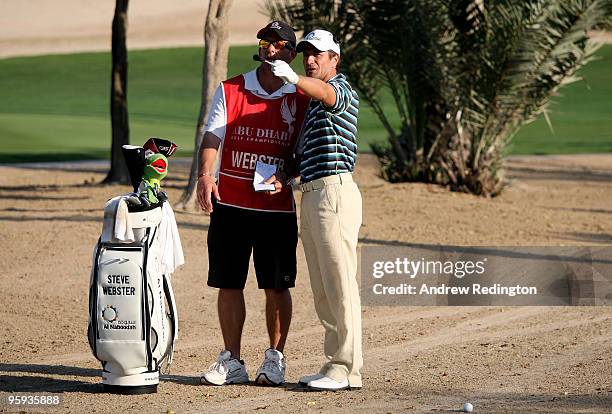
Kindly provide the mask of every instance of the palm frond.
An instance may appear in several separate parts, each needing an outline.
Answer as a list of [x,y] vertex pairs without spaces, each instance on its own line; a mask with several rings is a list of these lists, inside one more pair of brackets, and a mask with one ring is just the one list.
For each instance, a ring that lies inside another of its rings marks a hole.
[[[503,184],[503,162],[508,145],[518,129],[542,113],[561,87],[580,78],[576,72],[592,58],[598,46],[588,38],[589,30],[612,26],[612,0],[446,0],[327,0],[315,2],[311,0],[266,0],[266,6],[272,17],[282,18],[298,29],[324,27],[336,34],[342,45],[341,71],[345,72],[363,100],[369,104],[380,119],[388,137],[388,145],[373,148],[382,163],[382,175],[390,181],[423,180],[451,186],[455,190],[487,195],[499,194]],[[393,126],[381,104],[385,92],[392,96],[400,123],[399,128]]]

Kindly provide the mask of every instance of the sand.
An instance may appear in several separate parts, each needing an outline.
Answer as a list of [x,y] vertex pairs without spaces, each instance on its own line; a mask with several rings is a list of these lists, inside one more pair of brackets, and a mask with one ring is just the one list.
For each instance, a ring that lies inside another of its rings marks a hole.
[[[103,162],[88,162],[47,167],[0,167],[0,265],[2,269],[0,297],[0,394],[32,392],[59,393],[65,398],[60,412],[166,412],[250,411],[273,412],[452,412],[469,400],[479,412],[542,412],[591,413],[612,412],[612,307],[363,307],[364,387],[361,391],[338,393],[307,393],[295,391],[296,379],[317,369],[322,362],[322,330],[314,312],[302,246],[298,246],[298,283],[293,293],[295,313],[286,350],[288,387],[272,389],[250,386],[209,387],[198,385],[198,373],[207,368],[222,348],[215,307],[216,290],[205,287],[207,266],[206,233],[210,218],[198,212],[176,211],[187,263],[173,275],[180,319],[180,336],[170,376],[165,376],[156,395],[118,396],[101,393],[98,362],[91,355],[86,338],[88,285],[92,250],[101,230],[102,209],[107,198],[129,191],[128,187],[98,185],[107,169]],[[355,176],[364,197],[364,223],[360,235],[360,250],[367,245],[393,246],[432,245],[542,246],[612,245],[612,156],[606,155],[514,157],[508,162],[510,186],[499,198],[485,199],[426,184],[389,184],[378,178],[376,159],[370,155],[360,155]],[[247,317],[243,338],[243,357],[253,377],[267,344],[261,291],[257,290],[251,273],[246,291]],[[177,200],[187,175],[187,160],[171,164],[172,171],[166,183],[171,200]]]
[[[94,51],[111,51],[111,24],[114,12],[115,1],[77,0],[48,1],[44,0],[0,0],[0,58],[4,57]],[[183,46],[203,46],[203,33],[208,4],[206,0],[183,0],[176,2],[157,0],[133,0],[129,2],[127,44],[129,50]],[[262,1],[234,0],[230,17],[230,45],[256,45],[255,33],[269,21],[263,10]]]
[[[107,198],[129,191],[127,187],[98,185],[108,168],[104,163],[86,162],[48,166],[0,166],[0,391],[0,398],[22,392],[62,395],[63,405],[45,412],[245,412],[455,412],[467,401],[474,404],[475,412],[599,413],[612,411],[612,307],[363,307],[364,387],[361,391],[337,393],[306,393],[295,390],[296,379],[317,369],[322,362],[322,330],[314,311],[302,246],[298,246],[298,280],[294,295],[294,317],[286,350],[288,386],[272,389],[250,386],[208,387],[199,385],[198,374],[212,363],[222,346],[215,307],[216,290],[206,287],[208,216],[195,212],[176,211],[187,263],[173,275],[180,319],[180,335],[171,374],[164,376],[157,395],[119,396],[102,393],[99,365],[89,350],[86,336],[88,288],[92,250],[101,230],[102,210]],[[376,160],[370,155],[360,155],[355,176],[364,198],[364,223],[360,233],[360,251],[366,246],[462,245],[467,246],[566,246],[583,245],[610,246],[612,242],[612,155],[513,157],[508,161],[510,185],[500,198],[486,199],[423,184],[389,184],[378,178]],[[0,57],[109,50],[113,3],[88,0],[0,0]],[[128,48],[140,48],[201,45],[206,2],[201,0],[175,2],[132,0],[129,11]],[[251,273],[246,291],[247,317],[243,338],[243,356],[252,377],[267,347],[262,292],[257,290]],[[268,21],[257,2],[233,1],[231,44],[251,44],[254,32]],[[165,182],[172,202],[179,198],[187,176],[187,162],[172,162],[170,176]],[[0,405],[0,411],[16,411],[12,406]]]

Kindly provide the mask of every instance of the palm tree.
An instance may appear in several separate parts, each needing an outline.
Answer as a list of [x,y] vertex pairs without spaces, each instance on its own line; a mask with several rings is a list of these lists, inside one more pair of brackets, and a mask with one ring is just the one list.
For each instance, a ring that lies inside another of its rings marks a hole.
[[197,175],[199,163],[199,149],[204,136],[206,119],[215,90],[221,81],[227,77],[227,66],[229,47],[229,15],[233,0],[210,0],[204,30],[204,38],[205,48],[202,77],[201,104],[195,132],[195,145],[188,183],[177,205],[178,208],[192,210],[196,208]]
[[115,183],[128,184],[130,180],[126,162],[122,152],[122,146],[129,143],[129,130],[127,100],[127,52],[126,41],[128,0],[116,0],[114,16],[112,24],[112,61],[111,84],[111,101],[110,105],[111,113],[112,138],[111,157],[111,168],[103,183]]
[[[577,80],[576,71],[590,59],[598,46],[589,40],[588,30],[610,23],[612,0],[502,0],[357,0],[337,1],[318,1],[315,15],[307,2],[268,1],[266,6],[272,17],[283,18],[298,28],[318,26],[325,27],[335,33],[343,43],[341,69],[380,119],[387,136],[387,144],[372,146],[380,160],[382,177],[392,182],[421,181],[447,185],[452,189],[487,196],[498,195],[503,187],[503,162],[509,144],[519,128],[544,113],[550,100],[561,86]],[[399,129],[394,126],[380,103],[384,93],[392,96],[400,121]]]

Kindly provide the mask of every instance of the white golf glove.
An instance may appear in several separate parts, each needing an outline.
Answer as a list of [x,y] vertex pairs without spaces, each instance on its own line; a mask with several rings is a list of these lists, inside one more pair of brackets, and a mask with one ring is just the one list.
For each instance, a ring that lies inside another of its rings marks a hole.
[[272,73],[276,76],[291,84],[297,84],[299,80],[299,76],[289,65],[289,64],[282,60],[276,60],[272,62]]

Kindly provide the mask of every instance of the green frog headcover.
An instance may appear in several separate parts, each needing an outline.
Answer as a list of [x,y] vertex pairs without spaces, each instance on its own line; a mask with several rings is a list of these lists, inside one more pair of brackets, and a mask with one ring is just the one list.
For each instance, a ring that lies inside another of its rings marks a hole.
[[138,190],[141,198],[144,197],[152,204],[160,203],[161,181],[167,174],[167,158],[163,155],[159,153],[152,153],[145,157],[145,163],[143,170],[142,182]]
[[156,186],[161,187],[160,183],[162,179],[166,177],[167,173],[168,162],[166,157],[162,154],[158,153],[152,153],[146,157],[145,161],[145,165],[143,169],[143,174],[142,179],[147,182],[152,186]]
[[138,196],[146,205],[159,203],[167,198],[165,194],[161,189],[161,180],[166,177],[168,170],[168,159],[175,151],[177,146],[170,141],[163,139],[154,137],[149,139],[142,148],[128,145],[122,147],[127,162],[130,175],[134,189]]

